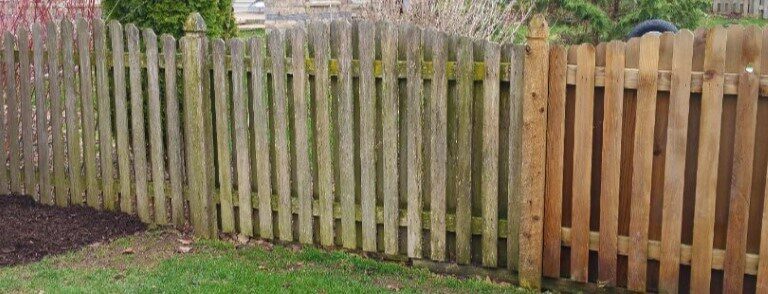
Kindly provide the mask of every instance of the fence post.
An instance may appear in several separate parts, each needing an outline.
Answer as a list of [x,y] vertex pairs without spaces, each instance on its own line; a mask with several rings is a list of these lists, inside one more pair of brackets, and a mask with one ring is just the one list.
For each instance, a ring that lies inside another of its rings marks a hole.
[[521,286],[529,288],[540,288],[542,268],[543,226],[543,206],[545,194],[546,131],[547,117],[548,81],[548,57],[549,53],[548,34],[548,24],[542,15],[535,15],[530,22],[525,51],[524,70],[524,93],[523,100],[522,161],[521,177],[522,181],[520,202],[519,259],[519,273]]
[[204,238],[211,238],[216,236],[215,229],[216,225],[215,204],[212,200],[212,191],[208,177],[211,176],[208,172],[211,162],[207,160],[207,153],[212,151],[206,132],[206,116],[212,115],[205,108],[203,85],[203,76],[204,65],[203,50],[206,25],[200,13],[192,13],[187,19],[184,25],[185,36],[181,39],[182,49],[183,75],[184,83],[184,100],[183,107],[184,113],[185,149],[188,186],[188,197],[190,204],[190,216],[195,234]]

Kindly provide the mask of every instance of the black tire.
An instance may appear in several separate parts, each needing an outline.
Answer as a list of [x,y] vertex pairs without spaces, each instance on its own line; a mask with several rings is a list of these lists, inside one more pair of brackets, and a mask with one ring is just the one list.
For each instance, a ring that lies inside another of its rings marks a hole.
[[662,33],[667,32],[671,32],[675,33],[678,32],[678,28],[673,24],[667,21],[659,19],[652,19],[640,23],[635,26],[630,32],[627,36],[628,40],[630,38],[640,37],[650,32],[657,32]]

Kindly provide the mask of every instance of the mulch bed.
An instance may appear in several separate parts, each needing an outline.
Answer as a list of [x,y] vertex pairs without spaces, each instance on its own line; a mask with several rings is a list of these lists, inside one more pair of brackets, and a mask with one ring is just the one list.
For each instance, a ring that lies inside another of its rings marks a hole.
[[81,248],[97,242],[102,242],[137,233],[146,229],[145,225],[136,217],[121,213],[101,211],[86,207],[76,206],[63,208],[38,204],[31,197],[19,196],[0,196],[0,266],[5,266],[21,264],[37,261],[48,255],[58,254]]

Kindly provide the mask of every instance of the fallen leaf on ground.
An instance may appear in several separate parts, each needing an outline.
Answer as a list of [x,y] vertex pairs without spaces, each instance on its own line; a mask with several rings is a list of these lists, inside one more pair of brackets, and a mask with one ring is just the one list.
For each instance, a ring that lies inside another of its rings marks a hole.
[[191,252],[193,248],[190,246],[180,246],[177,248],[177,252],[182,253],[187,253]]
[[129,248],[125,248],[122,252],[122,254],[127,254],[125,255],[134,254],[134,249],[131,247],[127,247]]

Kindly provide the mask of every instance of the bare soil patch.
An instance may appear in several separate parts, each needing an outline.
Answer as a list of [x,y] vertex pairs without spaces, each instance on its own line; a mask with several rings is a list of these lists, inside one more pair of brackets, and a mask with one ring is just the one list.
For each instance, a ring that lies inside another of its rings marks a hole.
[[38,204],[31,197],[21,196],[0,196],[0,266],[7,266],[27,263],[37,261],[48,255],[59,254],[81,248],[94,243],[109,241],[120,237],[134,234],[145,230],[146,226],[136,217],[121,213],[101,211],[89,207],[75,206],[63,208]]

